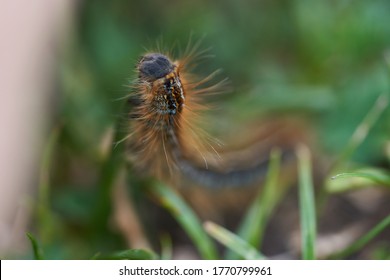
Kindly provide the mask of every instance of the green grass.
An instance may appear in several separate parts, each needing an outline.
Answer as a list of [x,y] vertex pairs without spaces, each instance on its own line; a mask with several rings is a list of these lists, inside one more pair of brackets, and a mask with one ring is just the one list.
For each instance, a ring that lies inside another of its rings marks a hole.
[[327,186],[327,191],[333,193],[342,192],[355,189],[367,187],[377,186],[390,187],[390,173],[386,170],[381,169],[377,168],[365,168],[354,172],[350,172],[342,173],[336,175],[331,178],[335,182],[330,182]]
[[357,149],[363,142],[367,137],[370,131],[374,125],[378,120],[384,111],[387,107],[388,103],[388,99],[387,94],[381,94],[377,99],[375,103],[365,117],[358,127],[357,127],[345,148],[343,150],[339,157],[337,162],[335,164],[335,169],[342,164],[349,160],[353,154]]
[[[267,225],[275,208],[285,195],[288,186],[280,185],[281,154],[278,149],[271,152],[269,167],[263,188],[254,199],[252,204],[243,218],[236,234],[210,221],[206,222],[203,226],[201,221],[181,197],[169,187],[159,182],[147,181],[152,184],[147,190],[177,221],[191,239],[198,251],[202,259],[220,259],[215,244],[208,235],[212,237],[227,248],[225,259],[267,259],[260,250]],[[310,152],[306,146],[300,146],[297,150],[299,182],[298,188],[301,229],[301,244],[302,258],[308,260],[316,259],[316,204],[313,189]],[[330,193],[347,191],[357,184],[350,180],[365,179],[363,185],[377,184],[389,186],[389,175],[387,171],[372,168],[356,172],[342,173],[331,178],[336,181],[344,179],[349,179],[341,185],[343,186],[327,184],[327,189]],[[162,239],[162,251],[160,256],[147,250],[139,249],[131,249],[105,254],[96,253],[92,259],[170,259],[172,255],[172,242],[169,235]],[[41,185],[41,201],[39,215],[41,221],[46,221],[44,213],[49,212],[49,198],[48,194],[49,182],[48,169],[54,145],[58,136],[58,131],[54,131],[46,151],[42,166]],[[390,215],[351,245],[328,257],[332,259],[343,259],[362,249],[370,241],[390,225]],[[121,150],[114,147],[111,154],[106,160],[103,170],[104,178],[102,186],[105,194],[111,188],[122,162]],[[340,159],[338,163],[347,160],[363,141],[367,134],[355,132]],[[368,115],[356,131],[369,129],[379,117],[378,103],[376,103],[374,111],[370,111]],[[43,251],[32,234],[26,234],[31,242],[35,259],[44,259]],[[105,204],[110,202],[104,197]],[[41,227],[46,226],[47,223],[42,223]]]
[[[38,195],[29,197],[34,209],[29,238],[32,245],[31,253],[21,256],[26,258],[73,259],[96,257],[139,259],[170,259],[178,245],[169,232],[149,242],[162,249],[152,253],[142,248],[129,248],[121,234],[116,230],[112,220],[112,188],[120,171],[126,168],[124,143],[117,143],[129,132],[127,128],[128,115],[121,108],[122,102],[116,100],[127,95],[131,89],[123,86],[135,77],[134,68],[140,55],[155,45],[155,38],[163,37],[166,47],[185,45],[192,30],[195,39],[206,33],[200,49],[211,47],[215,58],[206,61],[194,69],[195,74],[202,76],[223,67],[222,78],[229,77],[232,92],[211,97],[210,101],[217,101],[217,106],[211,105],[204,128],[223,141],[228,137],[246,138],[240,129],[248,124],[255,128],[260,120],[282,117],[304,119],[308,134],[315,135],[309,154],[305,148],[299,149],[297,172],[300,178],[296,184],[282,185],[282,179],[290,175],[284,173],[280,153],[276,150],[271,153],[269,171],[250,204],[240,206],[244,214],[237,228],[224,228],[208,223],[206,227],[190,206],[171,188],[160,183],[138,182],[140,175],[129,167],[131,191],[134,201],[151,195],[177,221],[202,259],[236,259],[250,256],[272,258],[264,253],[269,226],[290,221],[276,220],[275,212],[287,203],[295,204],[300,222],[302,259],[316,259],[316,228],[332,198],[341,198],[362,188],[376,188],[388,203],[390,179],[389,152],[385,153],[385,145],[390,143],[390,112],[388,106],[390,91],[390,26],[388,22],[389,2],[385,0],[373,1],[255,1],[237,4],[236,0],[216,1],[175,1],[175,8],[150,0],[86,2],[77,14],[69,39],[63,41],[55,83],[61,96],[50,119],[53,125],[44,146],[37,183]],[[352,244],[325,258],[341,258],[360,257],[370,245],[389,249],[389,241],[379,235],[389,228],[388,216],[380,222],[386,209],[382,207],[371,221],[372,227]],[[105,144],[109,130],[116,130],[109,144]],[[281,240],[286,251],[289,240]]]
[[[269,170],[267,173],[266,181],[263,188],[255,198],[245,217],[243,219],[237,234],[250,245],[257,248],[261,245],[268,220],[269,220],[273,210],[282,197],[285,192],[286,188],[281,188],[278,184],[278,179],[280,168],[281,154],[279,150],[275,150],[271,152]],[[227,252],[226,257],[228,259],[237,259],[238,257],[237,253],[229,247],[231,250]]]
[[44,259],[44,255],[43,250],[38,243],[34,236],[30,233],[26,233],[26,235],[28,238],[32,246],[33,254],[35,260],[42,260]]
[[256,250],[256,248],[252,246],[242,239],[237,235],[222,227],[212,222],[205,222],[204,227],[208,234],[210,234],[212,237],[235,253],[240,257],[247,260],[266,259],[266,257]]
[[191,238],[203,259],[218,259],[218,255],[214,244],[205,232],[199,219],[196,215],[186,203],[170,188],[166,186],[161,183],[155,183],[150,189],[151,193],[155,196],[161,205],[168,210],[171,214],[178,222],[186,232],[190,238]]
[[127,250],[116,252],[110,253],[112,254],[103,255],[99,253],[95,254],[92,259],[101,260],[154,260],[158,257],[157,256],[156,254],[148,250],[136,249],[129,249],[131,250]]
[[390,227],[390,215],[386,216],[381,222],[376,225],[368,232],[349,246],[345,248],[339,252],[328,257],[331,259],[344,259],[355,253],[359,251],[384,230],[389,227]]
[[359,146],[363,143],[374,124],[376,123],[383,112],[387,108],[388,100],[386,93],[379,96],[374,105],[360,124],[356,129],[349,141],[347,145],[339,157],[339,160],[336,165],[344,162],[349,159]]
[[313,188],[311,166],[311,159],[310,152],[306,146],[299,147],[297,152],[299,168],[299,206],[300,212],[301,234],[302,258],[308,260],[312,260],[316,258],[315,246],[316,240],[316,222],[315,201],[314,197]]

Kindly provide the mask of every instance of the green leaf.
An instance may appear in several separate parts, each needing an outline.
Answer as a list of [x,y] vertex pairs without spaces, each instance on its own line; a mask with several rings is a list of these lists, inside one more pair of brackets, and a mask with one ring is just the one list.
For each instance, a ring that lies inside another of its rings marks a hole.
[[[377,168],[366,168],[353,172],[341,173],[336,175],[332,177],[332,181],[328,182],[326,188],[328,192],[340,192],[352,189],[367,187],[378,185],[383,186],[390,187],[390,174],[388,171]],[[339,180],[343,178],[345,180]]]
[[172,259],[172,240],[169,234],[163,234],[161,238],[161,259],[164,260],[168,260]]
[[380,222],[372,229],[367,233],[352,244],[340,252],[332,255],[328,258],[331,259],[344,259],[347,257],[360,250],[367,244],[384,230],[388,227],[390,226],[390,215],[389,215]]
[[347,161],[361,144],[363,143],[374,124],[378,121],[379,118],[386,108],[388,104],[388,99],[386,94],[381,94],[377,99],[375,103],[371,109],[367,114],[363,120],[356,129],[353,134],[340,156],[334,165],[334,169],[338,169],[338,167]]
[[228,230],[209,221],[204,224],[205,230],[214,238],[221,243],[240,256],[247,260],[266,259],[266,257],[260,253],[252,246],[246,242],[241,238]]
[[93,258],[93,259],[106,260],[153,260],[157,259],[157,255],[154,253],[150,251],[142,249],[128,249],[130,250],[126,250],[117,252],[111,254],[105,255],[96,254]]
[[160,183],[156,183],[150,188],[152,193],[157,197],[162,206],[166,208],[179,223],[187,233],[194,243],[202,257],[205,259],[217,259],[218,255],[214,244],[212,241],[203,229],[199,219],[187,204],[172,190],[168,187]]
[[[101,167],[100,174],[100,178],[96,194],[95,203],[92,210],[92,217],[91,222],[96,231],[100,231],[105,229],[110,213],[112,207],[111,202],[110,195],[113,187],[120,174],[125,168],[126,163],[125,158],[125,146],[123,142],[128,136],[128,131],[124,130],[123,126],[126,119],[117,118],[119,119],[115,124],[115,132],[114,141],[115,145],[112,146],[109,156],[105,160]],[[120,112],[124,112],[126,114],[131,109],[128,104],[122,104],[122,108],[119,109]]]
[[[271,152],[269,167],[265,184],[263,190],[259,192],[242,222],[238,231],[238,235],[252,246],[257,248],[261,245],[265,229],[273,210],[285,192],[282,188],[277,188],[278,184],[278,179],[280,168],[281,154],[279,150],[275,150]],[[226,257],[228,259],[236,259],[239,257],[234,251],[228,251]]]
[[43,260],[44,258],[43,250],[42,249],[39,245],[35,238],[34,237],[31,233],[26,233],[26,234],[30,241],[32,246],[34,257],[37,260]]
[[55,234],[55,229],[57,228],[56,221],[51,210],[50,203],[50,174],[52,166],[53,155],[57,144],[60,133],[61,128],[58,124],[51,132],[48,140],[46,144],[43,152],[42,159],[40,166],[40,172],[37,205],[37,218],[39,235],[43,240],[48,241],[52,239]]
[[313,190],[310,153],[306,146],[300,146],[297,151],[298,160],[299,166],[299,202],[300,214],[301,232],[302,254],[303,259],[310,260],[316,259],[315,258],[316,225],[315,202]]

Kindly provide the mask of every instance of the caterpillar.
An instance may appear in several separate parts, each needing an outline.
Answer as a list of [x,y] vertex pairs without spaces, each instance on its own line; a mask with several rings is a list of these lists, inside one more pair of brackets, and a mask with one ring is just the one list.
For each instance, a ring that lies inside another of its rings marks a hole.
[[[259,159],[252,160],[250,164],[243,167],[234,163],[236,156],[221,157],[217,152],[206,153],[208,144],[202,141],[203,132],[194,125],[199,114],[209,108],[204,103],[204,96],[221,91],[223,81],[209,86],[205,86],[215,77],[215,72],[203,78],[198,78],[190,72],[192,62],[199,57],[194,48],[179,60],[172,60],[169,55],[158,52],[148,52],[140,58],[136,66],[137,78],[134,84],[132,92],[128,100],[131,107],[129,115],[130,129],[127,144],[129,157],[136,169],[147,173],[163,180],[182,180],[201,186],[214,189],[225,187],[235,188],[254,184],[263,178],[268,166],[268,158],[262,158],[258,155]],[[291,150],[283,153],[285,158],[291,157]],[[256,154],[254,147],[250,154]],[[216,151],[212,147],[210,151]]]

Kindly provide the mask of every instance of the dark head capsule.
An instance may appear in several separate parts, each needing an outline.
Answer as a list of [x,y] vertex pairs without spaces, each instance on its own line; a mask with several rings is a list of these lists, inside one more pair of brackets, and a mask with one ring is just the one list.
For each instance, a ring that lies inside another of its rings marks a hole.
[[143,78],[149,81],[152,81],[163,77],[170,73],[174,70],[174,66],[169,59],[165,56],[161,54],[157,53],[146,54],[146,55],[142,57],[138,65],[139,75],[140,78]]

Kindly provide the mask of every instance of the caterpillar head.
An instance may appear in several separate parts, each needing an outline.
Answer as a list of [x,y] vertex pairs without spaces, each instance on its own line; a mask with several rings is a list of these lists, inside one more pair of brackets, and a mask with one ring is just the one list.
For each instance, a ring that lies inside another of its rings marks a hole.
[[180,78],[178,66],[174,63],[165,55],[157,53],[150,53],[141,57],[137,67],[139,80],[143,83],[146,83],[151,90],[149,91],[152,96],[152,105],[156,113],[163,115],[175,115],[181,112],[184,106],[185,94],[182,83]]

